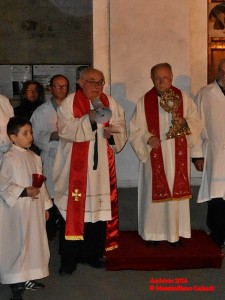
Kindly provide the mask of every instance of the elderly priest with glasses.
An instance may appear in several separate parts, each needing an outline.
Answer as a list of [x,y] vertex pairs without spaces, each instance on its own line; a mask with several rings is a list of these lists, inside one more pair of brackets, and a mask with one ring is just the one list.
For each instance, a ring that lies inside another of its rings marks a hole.
[[55,183],[55,202],[61,214],[60,241],[61,267],[59,271],[60,275],[70,275],[75,271],[78,263],[85,263],[96,268],[104,267],[103,255],[105,250],[111,250],[117,247],[118,225],[118,209],[116,175],[114,153],[120,152],[126,143],[126,131],[124,111],[120,105],[111,97],[103,93],[105,80],[102,72],[93,68],[82,69],[78,82],[80,87],[75,93],[68,95],[58,110],[58,125],[59,143],[53,173],[53,179]]

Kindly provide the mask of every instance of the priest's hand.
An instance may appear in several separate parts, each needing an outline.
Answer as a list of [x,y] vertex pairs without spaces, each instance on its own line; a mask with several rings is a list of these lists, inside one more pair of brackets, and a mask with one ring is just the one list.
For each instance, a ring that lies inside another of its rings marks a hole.
[[25,188],[27,189],[27,196],[32,198],[33,199],[38,199],[37,195],[38,195],[40,191],[38,190],[40,189],[32,186],[30,187]]
[[50,137],[50,141],[59,141],[59,136],[57,131],[55,131],[51,133]]
[[159,138],[155,136],[151,136],[148,140],[147,144],[148,144],[152,147],[150,148],[157,149],[161,144],[161,142]]
[[201,171],[202,172],[203,171],[204,163],[204,158],[198,158],[200,159],[195,159],[193,160],[193,164],[194,164],[197,171]]
[[104,128],[103,131],[103,137],[107,139],[109,139],[112,135],[111,130],[112,132],[112,126],[111,125],[109,126]]
[[174,115],[172,120],[172,124],[180,128],[181,130],[183,127],[187,127],[188,125],[186,119],[178,116],[176,115]]
[[48,221],[50,215],[48,210],[45,210],[45,220]]
[[89,113],[89,118],[92,123],[95,122],[95,118],[96,112],[95,110],[90,110]]

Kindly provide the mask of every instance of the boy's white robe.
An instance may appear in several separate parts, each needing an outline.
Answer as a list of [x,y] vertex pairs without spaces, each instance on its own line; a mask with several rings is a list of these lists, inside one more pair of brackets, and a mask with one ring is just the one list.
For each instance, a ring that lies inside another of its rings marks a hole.
[[[151,240],[155,241],[166,240],[170,242],[175,242],[179,240],[179,236],[187,238],[191,238],[189,199],[174,201],[170,201],[155,203],[152,202],[152,170],[150,158],[151,147],[147,143],[148,139],[153,135],[148,130],[146,119],[144,104],[144,95],[138,102],[130,123],[130,141],[132,146],[140,161],[138,192],[138,229],[139,233],[144,240]],[[174,139],[166,140],[166,135],[171,125],[171,115],[163,110],[159,104],[159,118],[161,143],[165,172],[170,189],[172,190],[174,181],[175,169],[175,146]],[[183,93],[183,109],[186,120],[192,133],[191,135],[187,136],[188,148],[188,172],[190,175],[190,149],[197,141],[202,129],[201,123],[196,106],[190,97]]]
[[202,143],[198,144],[194,149],[195,157],[205,157],[204,168],[202,178],[202,182],[200,188],[198,198],[198,203],[208,201],[214,198],[225,198],[225,97],[216,81],[201,89],[196,97],[196,101],[200,115],[203,121]]
[[0,172],[0,264],[0,282],[4,284],[8,284],[26,281],[45,277],[49,275],[48,265],[49,261],[49,250],[47,237],[45,227],[46,223],[45,218],[45,211],[52,206],[52,202],[43,183],[37,200],[29,197],[19,197],[26,186],[27,187],[32,186],[32,173],[42,173],[41,159],[33,152],[13,145],[3,156],[2,165]]

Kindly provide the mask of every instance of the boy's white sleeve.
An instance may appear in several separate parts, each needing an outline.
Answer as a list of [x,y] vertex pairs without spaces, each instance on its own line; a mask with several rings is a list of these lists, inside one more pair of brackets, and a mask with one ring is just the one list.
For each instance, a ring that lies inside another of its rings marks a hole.
[[5,202],[7,206],[12,207],[17,201],[25,187],[17,185],[18,184],[12,183],[12,168],[10,164],[9,164],[7,160],[4,161],[6,162],[2,164],[0,171],[0,195],[1,199]]

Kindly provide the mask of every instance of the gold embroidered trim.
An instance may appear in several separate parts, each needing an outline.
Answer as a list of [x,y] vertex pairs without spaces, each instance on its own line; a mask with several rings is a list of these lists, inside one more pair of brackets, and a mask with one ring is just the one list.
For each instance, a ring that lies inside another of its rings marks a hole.
[[152,200],[153,203],[163,202],[172,201],[177,201],[187,199],[191,199],[192,197],[192,195],[187,195],[189,196],[186,196],[178,198],[170,198],[159,200]]
[[112,246],[105,249],[107,251],[111,251],[118,248],[118,245],[114,245],[116,246]]
[[68,240],[83,240],[84,239],[83,236],[65,236],[65,239]]

